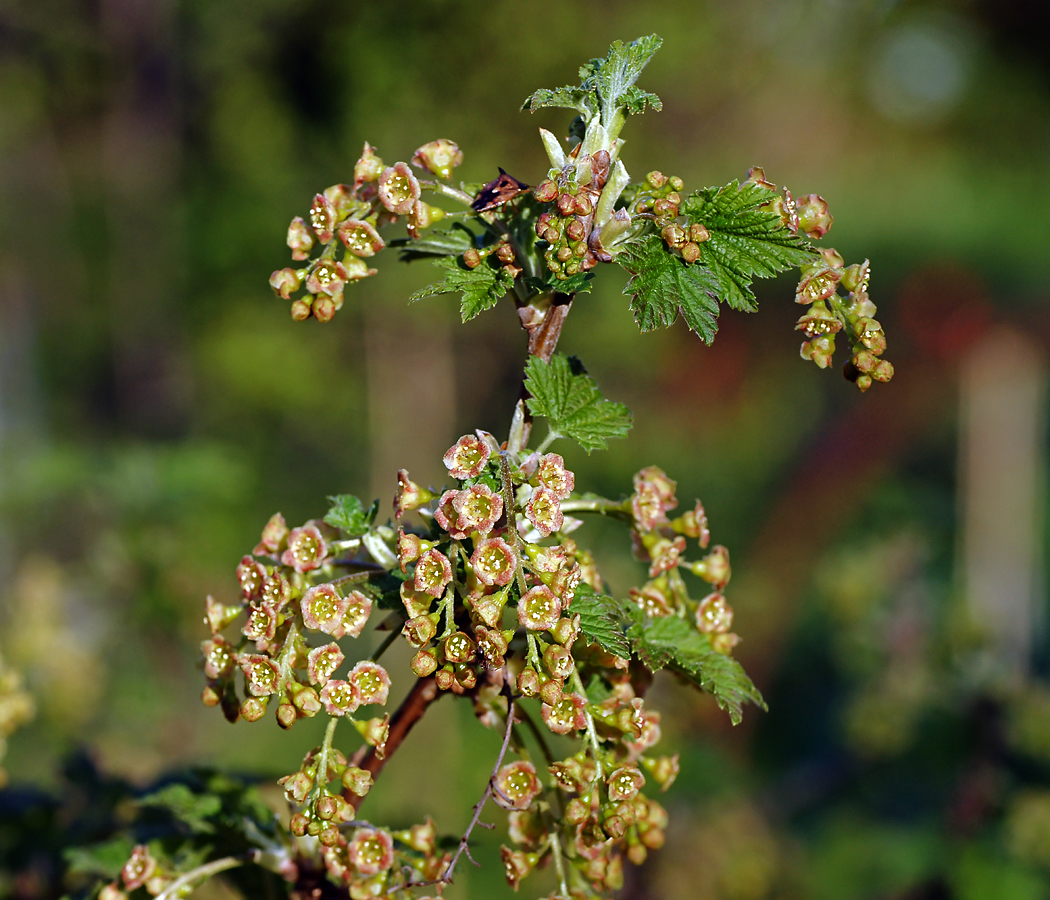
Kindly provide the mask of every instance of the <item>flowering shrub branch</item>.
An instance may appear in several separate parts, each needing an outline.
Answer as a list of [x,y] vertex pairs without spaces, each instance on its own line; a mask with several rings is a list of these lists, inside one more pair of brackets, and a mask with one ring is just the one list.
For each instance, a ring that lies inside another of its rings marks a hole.
[[[754,167],[743,182],[686,193],[682,179],[655,171],[633,182],[622,159],[620,132],[629,117],[661,103],[634,83],[661,42],[654,35],[612,48],[580,69],[580,85],[534,92],[526,109],[567,108],[576,112],[567,144],[540,128],[550,167],[532,188],[504,172],[487,185],[452,185],[463,152],[448,139],[423,144],[407,162],[386,165],[367,143],[348,183],[317,193],[306,217],[293,219],[286,238],[296,266],[275,271],[269,282],[297,319],[332,320],[353,283],[376,274],[371,260],[387,246],[383,226],[403,220],[409,237],[391,242],[407,260],[430,258],[439,278],[411,298],[458,294],[464,322],[510,296],[529,341],[522,388],[503,441],[484,431],[463,435],[443,456],[449,482],[441,489],[424,487],[398,471],[393,522],[377,523],[377,510],[350,496],[333,497],[327,516],[292,527],[277,513],[236,569],[240,596],[232,605],[207,598],[203,701],[233,719],[255,721],[272,711],[283,729],[320,714],[330,718],[323,742],[280,782],[293,812],[280,850],[254,859],[282,875],[296,896],[322,872],[326,892],[362,900],[448,884],[489,799],[508,810],[508,845],[500,850],[507,879],[514,889],[538,866],[554,866],[560,897],[601,897],[622,886],[624,860],[637,865],[663,844],[668,814],[649,793],[671,786],[679,758],[658,753],[661,714],[647,706],[644,694],[653,674],[663,668],[712,696],[736,724],[746,702],[764,707],[762,697],[731,653],[738,641],[726,592],[731,574],[728,549],[715,545],[700,501],[679,512],[675,481],[654,465],[637,472],[631,490],[616,500],[578,491],[575,475],[551,446],[570,439],[590,453],[627,434],[633,420],[624,405],[605,399],[578,359],[556,352],[564,321],[601,264],[618,264],[631,275],[625,291],[641,331],[670,325],[679,317],[707,343],[714,338],[721,303],[746,312],[757,308],[751,282],[800,265],[802,356],[826,368],[840,331],[850,344],[845,373],[862,390],[893,375],[868,289],[869,263],[847,266],[834,250],[815,247],[833,223],[825,201],[814,193],[795,199]],[[503,729],[502,747],[466,832],[450,853],[430,819],[402,831],[376,826],[356,816],[386,763],[429,707],[446,693],[470,702],[483,726]],[[607,590],[593,555],[574,538],[589,513],[626,524],[634,556],[648,567],[646,580],[617,597]],[[141,888],[156,896],[190,883],[144,844],[106,899]],[[379,659],[398,634],[411,646],[414,684],[394,714],[387,712],[392,680]],[[352,648],[371,621],[393,632],[370,659]],[[351,722],[361,744],[348,756],[334,745],[338,721]],[[562,759],[551,753],[546,733],[576,738],[578,748]],[[449,211],[422,199],[424,192],[463,207]],[[545,419],[546,435],[532,446],[535,420]]]

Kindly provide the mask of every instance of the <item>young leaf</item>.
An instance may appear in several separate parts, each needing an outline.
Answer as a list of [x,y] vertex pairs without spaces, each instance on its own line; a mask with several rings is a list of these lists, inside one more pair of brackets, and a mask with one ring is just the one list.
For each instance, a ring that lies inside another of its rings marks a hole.
[[618,132],[624,118],[623,113],[634,114],[643,112],[647,106],[657,110],[663,108],[659,97],[636,87],[635,82],[643,69],[663,43],[657,35],[650,35],[625,44],[618,40],[613,43],[605,59],[593,59],[579,69],[581,84],[577,87],[568,86],[555,89],[540,89],[527,98],[522,108],[534,112],[539,109],[552,107],[576,109],[588,122],[600,113],[602,123],[613,138]]
[[617,614],[614,601],[609,597],[598,594],[588,585],[582,584],[577,587],[570,610],[572,614],[580,614],[580,630],[587,639],[613,654],[625,659],[629,659],[630,647],[624,635],[622,625]]
[[405,238],[392,241],[390,245],[399,250],[399,260],[407,261],[438,256],[460,256],[467,250],[477,246],[477,236],[462,223],[456,222],[449,229],[428,231],[417,239]]
[[750,286],[755,277],[771,277],[789,268],[814,260],[815,253],[806,241],[790,230],[775,211],[759,208],[778,197],[775,192],[754,183],[739,184],[736,180],[723,187],[703,189],[688,196],[682,204],[682,211],[690,223],[703,224],[711,237],[702,243],[700,258],[691,266],[705,269],[714,281],[716,297],[736,310],[753,311],[757,308]]
[[209,793],[195,793],[186,784],[173,783],[139,800],[139,805],[157,807],[168,810],[173,816],[188,827],[193,833],[210,834],[215,832],[215,826],[209,819],[217,815],[222,809],[222,801],[219,797]]
[[632,275],[622,292],[631,296],[631,307],[640,330],[646,332],[661,326],[671,326],[680,312],[689,328],[709,345],[717,330],[718,305],[716,300],[718,284],[711,271],[697,263],[689,264],[668,249],[660,236],[650,235],[631,243],[616,257],[616,261]]
[[625,436],[631,426],[632,418],[625,405],[602,399],[593,379],[587,375],[578,360],[557,353],[549,364],[531,356],[526,366],[525,386],[531,396],[526,400],[531,414],[547,417],[552,436],[573,439],[589,453],[593,450],[606,448],[606,439]]
[[728,713],[734,724],[741,722],[743,703],[749,701],[766,710],[766,705],[760,693],[738,662],[731,657],[717,652],[712,646],[709,637],[699,632],[684,620],[674,616],[657,618],[646,627],[636,625],[628,632],[635,642],[634,651],[653,672],[665,666],[690,680],[705,692],[714,696],[720,707]]
[[375,500],[366,511],[357,496],[349,495],[337,495],[328,498],[332,506],[324,518],[325,523],[348,533],[349,537],[358,537],[368,532],[374,520],[379,508],[379,501]]
[[117,878],[132,852],[134,841],[123,835],[104,842],[87,846],[65,848],[63,853],[69,872],[74,874],[95,875],[110,879]]
[[463,322],[469,321],[485,310],[494,306],[513,286],[514,278],[502,268],[496,268],[484,262],[473,269],[466,268],[456,258],[446,257],[434,261],[433,265],[445,272],[443,281],[433,284],[411,295],[410,301],[414,302],[430,296],[449,293],[461,293],[461,317]]

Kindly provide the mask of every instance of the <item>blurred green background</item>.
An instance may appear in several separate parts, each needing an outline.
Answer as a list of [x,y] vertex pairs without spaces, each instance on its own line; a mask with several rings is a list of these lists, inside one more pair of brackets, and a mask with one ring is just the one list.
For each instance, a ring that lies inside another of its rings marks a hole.
[[[851,262],[872,259],[872,287],[898,376],[866,393],[798,359],[790,278],[761,287],[759,316],[726,312],[711,349],[681,327],[638,337],[616,269],[575,305],[560,346],[582,358],[607,395],[633,408],[637,427],[608,454],[566,455],[580,486],[619,496],[637,469],[655,462],[678,480],[681,503],[703,498],[716,542],[730,546],[736,576],[728,591],[743,642],[737,652],[771,704],[734,730],[710,700],[658,679],[666,742],[682,753],[682,774],[666,798],[672,820],[667,847],[628,879],[629,898],[1025,900],[1050,897],[1050,697],[1045,606],[1047,263],[1050,256],[1050,12],[1043,0],[748,0],[733,2],[404,2],[396,4],[262,0],[16,0],[0,6],[0,653],[26,677],[37,718],[9,740],[10,798],[30,788],[63,792],[62,760],[81,747],[101,770],[143,786],[169,769],[202,762],[272,778],[293,770],[317,737],[311,722],[281,734],[272,721],[231,726],[199,703],[203,596],[234,597],[233,568],[276,509],[293,524],[323,513],[329,493],[381,496],[387,516],[398,467],[440,485],[440,453],[468,429],[506,430],[523,356],[523,337],[509,305],[459,328],[457,303],[440,298],[408,308],[404,298],[428,282],[428,268],[379,257],[380,275],[356,285],[334,323],[294,325],[265,278],[287,262],[284,227],[326,185],[347,180],[365,139],[390,163],[439,136],[463,147],[462,180],[488,181],[499,167],[532,184],[546,171],[537,125],[564,134],[569,116],[517,112],[532,89],[572,82],[578,65],[618,39],[658,32],[666,42],[641,79],[665,107],[628,123],[623,159],[635,178],[654,168],[685,178],[687,190],[728,181],[761,164],[771,181],[827,198],[837,222],[828,239]],[[464,826],[498,740],[452,704],[440,704],[391,764],[366,809],[371,819],[401,825],[430,810],[449,833]],[[642,578],[622,533],[592,529],[606,580],[619,593]],[[450,896],[508,896],[491,836],[479,870],[464,871]],[[0,896],[48,897],[47,875],[29,854],[0,874]]]

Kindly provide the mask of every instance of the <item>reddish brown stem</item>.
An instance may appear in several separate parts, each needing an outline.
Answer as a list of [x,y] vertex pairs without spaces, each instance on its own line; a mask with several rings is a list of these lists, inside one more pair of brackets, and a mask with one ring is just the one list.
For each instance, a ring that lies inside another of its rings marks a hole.
[[[386,761],[397,749],[414,726],[423,716],[430,705],[443,695],[438,689],[433,676],[419,679],[391,718],[388,735],[383,754],[379,755],[374,747],[363,747],[350,759],[350,764],[368,771],[374,779],[378,777]],[[343,797],[356,812],[364,798],[358,796],[344,788]]]
[[[555,351],[563,326],[572,306],[574,294],[554,293],[550,304],[540,320],[535,319],[536,311],[527,305],[519,304],[519,316],[523,327],[528,334],[528,355],[549,363]],[[522,446],[527,445],[532,423],[532,417],[525,402],[530,396],[523,382],[520,393],[519,402],[524,412],[524,421]]]

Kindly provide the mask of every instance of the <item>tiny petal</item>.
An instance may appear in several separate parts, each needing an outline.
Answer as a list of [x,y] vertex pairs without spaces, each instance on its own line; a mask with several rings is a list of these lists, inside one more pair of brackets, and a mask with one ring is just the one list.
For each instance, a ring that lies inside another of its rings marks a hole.
[[486,442],[472,435],[464,435],[443,455],[443,461],[452,476],[459,480],[477,477],[483,469],[489,458],[491,452]]

